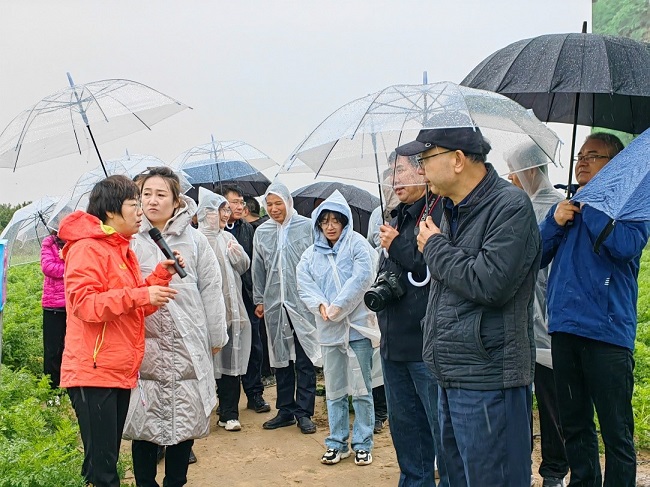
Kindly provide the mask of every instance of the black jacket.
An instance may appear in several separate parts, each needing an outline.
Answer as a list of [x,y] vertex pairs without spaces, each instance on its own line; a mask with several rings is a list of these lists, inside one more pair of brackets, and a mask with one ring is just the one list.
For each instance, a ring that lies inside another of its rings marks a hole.
[[[412,271],[413,281],[420,282],[426,279],[427,273],[424,258],[417,248],[416,236],[414,230],[418,225],[425,206],[425,197],[410,205],[400,203],[393,212],[394,216],[390,226],[397,227],[399,234],[390,245],[388,260],[381,254],[379,271],[389,270],[401,275],[400,279],[406,290],[405,295],[397,301],[393,301],[377,314],[381,335],[381,354],[384,359],[396,361],[422,361],[422,348],[423,340],[421,326],[421,321],[425,314],[429,289],[429,284],[422,287],[415,287],[408,281],[407,273]],[[439,224],[442,216],[442,202],[438,201],[429,213],[436,224]],[[430,205],[438,199],[429,195]]]
[[489,172],[458,208],[458,224],[454,235],[449,235],[451,211],[445,207],[445,216],[440,227],[442,233],[430,237],[424,248],[424,256],[432,276],[431,289],[426,318],[423,322],[424,342],[423,358],[433,371],[442,387],[478,390],[494,390],[527,385],[532,382],[535,362],[535,345],[533,329],[533,305],[535,284],[541,256],[540,236],[531,202],[524,192],[499,177],[491,165],[486,164]]

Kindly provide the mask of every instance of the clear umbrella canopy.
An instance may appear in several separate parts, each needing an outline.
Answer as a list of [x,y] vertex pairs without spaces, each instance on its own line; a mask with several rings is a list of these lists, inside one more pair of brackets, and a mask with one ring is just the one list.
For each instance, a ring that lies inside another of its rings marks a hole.
[[532,113],[506,97],[490,92],[463,87],[450,82],[442,82],[433,84],[415,85],[396,85],[348,103],[337,110],[323,121],[290,155],[284,167],[301,167],[300,162],[308,166],[318,175],[376,183],[382,183],[382,176],[389,167],[389,157],[395,147],[415,139],[421,129],[432,128],[479,127],[492,146],[488,159],[502,176],[509,172],[505,159],[506,153],[516,146],[531,141],[541,148],[548,158],[547,163],[556,159],[560,142],[556,134],[539,121]]
[[51,230],[48,226],[47,222],[60,197],[54,197],[47,196],[35,201],[16,211],[0,236],[0,240],[8,239],[9,266],[40,261],[40,248],[42,240],[50,234]]
[[117,139],[144,129],[150,129],[152,125],[189,107],[162,93],[138,82],[121,79],[108,79],[76,86],[69,77],[71,86],[44,98],[20,114],[6,126],[0,135],[0,167],[15,168],[75,153],[80,153],[90,146],[90,141],[99,144]]
[[[103,168],[98,167],[83,174],[69,191],[65,193],[53,210],[48,223],[51,227],[57,229],[62,218],[78,209],[86,210],[89,196],[95,184],[102,180],[106,177]],[[124,158],[106,161],[105,168],[109,176],[120,174],[132,178],[145,171],[150,167],[165,166],[164,162],[156,157],[149,155],[127,154]],[[181,184],[181,191],[185,192],[191,188],[191,184],[187,180],[186,176],[182,172],[177,171]]]
[[172,166],[183,171],[187,176],[190,183],[195,187],[202,186],[214,190],[226,184],[238,184],[246,194],[257,195],[262,195],[271,182],[260,172],[279,165],[266,154],[246,142],[234,140],[226,141],[219,141],[212,138],[211,142],[190,148],[175,159]]

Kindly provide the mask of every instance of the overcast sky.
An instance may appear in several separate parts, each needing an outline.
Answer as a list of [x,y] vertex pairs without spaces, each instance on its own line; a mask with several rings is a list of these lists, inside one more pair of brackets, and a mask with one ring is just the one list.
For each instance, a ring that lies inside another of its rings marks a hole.
[[[66,72],[70,71],[77,84],[108,78],[126,78],[142,82],[193,107],[154,126],[151,132],[142,131],[99,147],[105,160],[122,156],[125,152],[156,155],[168,163],[189,147],[215,139],[247,141],[281,163],[303,138],[330,113],[347,102],[391,85],[420,83],[426,69],[429,81],[460,81],[477,63],[499,48],[520,39],[550,33],[579,32],[584,19],[591,23],[591,0],[455,0],[332,0],[322,1],[298,0],[203,1],[81,0],[0,0],[0,129],[41,98],[67,86]],[[97,166],[97,159],[86,154],[56,159],[13,170],[0,168],[0,203],[15,203],[64,193],[82,173]],[[553,125],[566,145],[561,158],[566,164],[571,137],[568,127]],[[551,172],[554,182],[566,181],[562,171]]]

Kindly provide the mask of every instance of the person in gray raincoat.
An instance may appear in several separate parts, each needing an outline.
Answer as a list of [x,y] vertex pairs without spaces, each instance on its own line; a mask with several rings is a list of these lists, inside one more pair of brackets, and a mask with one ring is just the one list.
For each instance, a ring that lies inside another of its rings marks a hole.
[[199,188],[199,203],[197,214],[199,229],[207,238],[216,255],[220,265],[222,276],[222,287],[226,313],[226,319],[229,341],[220,353],[214,356],[214,370],[217,383],[220,407],[218,425],[229,431],[239,431],[241,427],[238,409],[241,390],[241,377],[246,373],[251,349],[252,330],[242,295],[242,275],[249,269],[250,260],[246,252],[233,235],[224,230],[231,214],[229,204],[225,197],[216,194],[204,188]]
[[[534,390],[538,406],[540,428],[542,460],[538,471],[544,480],[544,485],[552,486],[563,485],[563,479],[568,474],[569,466],[560,423],[554,374],[551,356],[551,338],[548,332],[548,321],[546,296],[549,267],[540,270],[537,276],[533,313],[533,321],[536,350],[536,358],[534,380]],[[548,158],[538,146],[532,143],[518,148],[506,159],[511,172],[507,178],[516,186],[525,191],[531,200],[537,223],[540,224],[545,218],[550,208],[565,198],[554,188],[547,175],[545,164],[550,162]]]
[[327,450],[321,459],[321,463],[334,464],[351,454],[348,447],[349,429],[349,411],[348,396],[351,396],[355,414],[351,447],[355,454],[355,463],[360,466],[372,463],[374,416],[372,384],[373,349],[378,347],[380,335],[375,314],[366,307],[363,301],[364,293],[374,281],[376,253],[368,241],[351,229],[352,214],[347,202],[339,192],[335,191],[332,195],[314,210],[311,217],[315,243],[305,251],[297,268],[297,279],[299,296],[315,317],[323,356],[323,370],[325,378],[330,435],[325,440]]
[[145,319],[145,352],[139,375],[138,386],[132,392],[123,438],[132,440],[132,452],[135,478],[138,486],[157,486],[155,482],[158,445],[166,445],[164,486],[181,486],[186,484],[189,458],[194,439],[209,435],[209,417],[216,404],[212,358],[227,342],[224,302],[222,295],[221,274],[216,257],[206,237],[189,225],[197,207],[194,202],[180,193],[178,178],[168,167],[156,167],[141,175],[137,182],[141,189],[144,216],[140,232],[135,237],[132,245],[140,263],[143,274],[147,275],[161,258],[162,253],[147,233],[153,227],[159,228],[170,248],[183,252],[185,262],[186,278],[173,277],[170,287],[179,291],[175,299]]
[[270,365],[276,368],[277,390],[276,407],[279,411],[276,417],[262,424],[265,429],[274,429],[295,424],[298,420],[298,425],[303,433],[315,433],[316,427],[310,419],[314,412],[316,378],[314,365],[321,365],[321,352],[314,317],[298,296],[296,277],[296,267],[303,253],[313,242],[312,221],[297,214],[293,207],[293,199],[287,187],[277,182],[270,185],[263,198],[263,203],[270,219],[259,227],[254,236],[252,265],[253,293],[256,316],[265,318],[269,348]]

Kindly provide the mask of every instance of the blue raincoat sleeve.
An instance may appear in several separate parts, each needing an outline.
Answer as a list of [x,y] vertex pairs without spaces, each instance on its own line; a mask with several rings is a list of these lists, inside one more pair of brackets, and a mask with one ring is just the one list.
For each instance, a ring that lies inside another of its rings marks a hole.
[[301,299],[310,311],[315,315],[320,316],[320,305],[323,304],[327,307],[329,305],[329,301],[314,279],[311,272],[311,266],[313,265],[312,258],[316,256],[313,250],[313,246],[310,246],[303,254],[297,267],[297,271],[296,275],[298,292]]
[[[639,256],[645,247],[648,241],[648,226],[647,222],[616,221],[612,231],[608,237],[602,242],[601,247],[607,249],[612,256],[617,259],[623,261],[630,261]],[[592,240],[595,242],[603,230],[610,222],[610,218],[604,213],[587,205],[583,205],[581,212],[581,216]]]
[[355,310],[363,301],[363,296],[374,280],[374,263],[372,254],[374,251],[367,242],[360,239],[355,239],[356,235],[351,235],[352,240],[351,244],[352,262],[345,261],[345,265],[352,265],[352,275],[342,285],[341,291],[335,297],[330,304],[341,309],[332,319],[337,322],[342,320]]
[[542,256],[540,265],[541,269],[547,267],[552,261],[563,238],[565,231],[565,227],[560,226],[554,219],[554,215],[557,205],[557,203],[551,207],[543,221],[539,225],[539,229],[542,241]]

